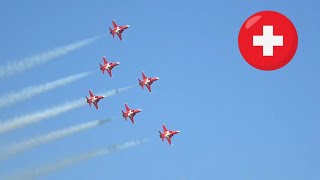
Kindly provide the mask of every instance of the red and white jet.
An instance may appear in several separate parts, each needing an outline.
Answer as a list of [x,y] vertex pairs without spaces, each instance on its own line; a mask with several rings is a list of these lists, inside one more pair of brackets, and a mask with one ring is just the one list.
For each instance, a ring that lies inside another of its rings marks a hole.
[[139,80],[139,84],[142,88],[143,90],[144,86],[145,85],[148,89],[150,93],[151,91],[151,87],[152,83],[160,79],[159,78],[159,77],[150,78],[146,77],[144,73],[142,73],[143,80],[142,78],[142,80],[138,79]]
[[171,145],[171,138],[176,134],[180,133],[180,131],[176,131],[168,130],[167,129],[164,124],[162,125],[164,133],[161,133],[159,130],[160,136],[160,137],[162,140],[163,143],[164,139],[165,137],[170,145]]
[[125,104],[126,112],[125,112],[121,110],[122,111],[122,115],[125,119],[126,120],[127,120],[128,116],[134,125],[135,121],[134,123],[134,117],[136,114],[141,112],[143,110],[139,109],[134,110],[129,108],[127,104]]
[[113,21],[112,21],[114,29],[111,29],[109,26],[110,33],[113,37],[114,39],[114,35],[117,34],[120,40],[122,40],[122,34],[124,30],[130,27],[129,25],[119,26]]
[[108,62],[105,56],[103,56],[104,65],[101,65],[99,62],[100,66],[100,69],[104,75],[104,71],[106,70],[111,78],[112,76],[112,69],[120,64],[120,62]]
[[102,99],[106,97],[104,96],[96,96],[89,90],[90,97],[89,98],[87,97],[86,96],[87,102],[91,108],[91,104],[92,102],[98,111],[98,102]]

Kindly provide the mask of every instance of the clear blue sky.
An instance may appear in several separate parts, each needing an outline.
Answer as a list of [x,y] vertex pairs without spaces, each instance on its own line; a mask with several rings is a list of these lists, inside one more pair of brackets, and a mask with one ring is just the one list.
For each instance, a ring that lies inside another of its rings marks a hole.
[[[49,180],[58,179],[112,179],[193,180],[197,179],[240,180],[320,180],[320,130],[319,92],[320,62],[318,56],[320,38],[319,34],[320,2],[310,0],[281,2],[277,0],[261,1],[244,0],[206,1],[67,1],[21,1],[13,0],[0,2],[0,64],[15,60],[83,39],[106,33],[114,18],[119,25],[130,24],[130,28],[123,33],[123,43],[108,34],[92,45],[62,57],[54,61],[0,82],[0,94],[32,85],[54,80],[72,74],[97,69],[96,73],[88,78],[42,95],[11,108],[1,110],[0,121],[30,112],[37,111],[64,102],[88,95],[87,89],[97,92],[135,84],[143,71],[149,76],[159,76],[160,80],[154,84],[152,94],[137,87],[121,94],[101,101],[99,111],[86,106],[66,114],[1,136],[0,141],[1,149],[14,142],[19,142],[34,136],[83,122],[120,115],[126,101],[131,108],[140,108],[144,111],[137,115],[135,125],[120,118],[106,125],[36,148],[0,163],[0,175],[10,173],[55,161],[85,151],[133,139],[148,137],[151,142],[120,152],[91,160],[45,177]],[[237,41],[239,29],[244,21],[253,14],[263,10],[275,10],[288,16],[297,28],[299,39],[298,49],[294,59],[286,66],[278,71],[266,72],[255,69],[244,61],[239,51]],[[102,55],[113,61],[120,61],[121,65],[116,68],[112,79],[98,71]],[[164,122],[169,129],[181,130],[180,134],[172,138],[173,146],[161,142],[157,134]]]

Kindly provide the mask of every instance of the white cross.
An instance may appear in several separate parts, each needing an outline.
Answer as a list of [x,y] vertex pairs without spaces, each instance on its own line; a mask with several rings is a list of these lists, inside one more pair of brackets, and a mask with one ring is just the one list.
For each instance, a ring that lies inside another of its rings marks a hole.
[[145,81],[145,85],[149,85],[147,84],[151,81],[150,80],[148,77]]
[[273,47],[276,46],[283,46],[283,36],[274,36],[273,33],[273,26],[263,26],[263,35],[261,36],[253,36],[253,46],[263,46],[263,56],[273,56]]
[[106,65],[106,69],[108,69],[109,70],[111,66],[111,63],[107,63]]

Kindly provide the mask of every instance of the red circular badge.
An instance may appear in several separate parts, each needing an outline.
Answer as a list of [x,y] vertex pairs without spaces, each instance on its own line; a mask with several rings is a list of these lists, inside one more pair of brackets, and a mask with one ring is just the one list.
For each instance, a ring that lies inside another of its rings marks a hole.
[[296,51],[298,43],[298,37],[297,32],[292,22],[285,16],[277,12],[271,11],[263,11],[255,14],[250,17],[245,21],[240,30],[238,39],[238,43],[240,51],[244,59],[252,66],[261,70],[275,70],[280,68],[286,65],[293,57]]

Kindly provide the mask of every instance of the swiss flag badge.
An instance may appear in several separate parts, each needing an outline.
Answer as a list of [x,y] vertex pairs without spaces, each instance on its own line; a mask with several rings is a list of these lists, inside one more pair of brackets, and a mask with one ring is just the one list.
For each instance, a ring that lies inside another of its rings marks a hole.
[[249,64],[258,69],[263,70],[275,70],[280,68],[286,65],[293,57],[296,51],[298,44],[298,37],[297,32],[292,22],[285,16],[277,12],[271,11],[263,11],[255,14],[248,18],[243,24],[240,30],[238,39],[238,43],[240,51],[243,57]]

